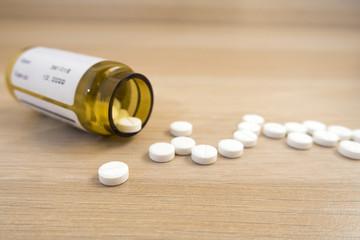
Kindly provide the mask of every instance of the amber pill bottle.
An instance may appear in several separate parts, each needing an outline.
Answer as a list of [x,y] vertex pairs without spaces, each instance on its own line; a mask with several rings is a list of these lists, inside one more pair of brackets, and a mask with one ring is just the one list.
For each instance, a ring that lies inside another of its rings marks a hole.
[[8,89],[15,98],[26,105],[36,110],[86,131],[104,135],[116,135],[128,137],[134,135],[139,132],[123,132],[118,129],[116,122],[121,117],[135,117],[141,120],[143,129],[149,119],[153,105],[153,91],[150,82],[144,75],[134,72],[131,68],[124,64],[99,58],[71,52],[45,47],[32,47],[25,49],[14,56],[11,60],[7,69],[6,78]]

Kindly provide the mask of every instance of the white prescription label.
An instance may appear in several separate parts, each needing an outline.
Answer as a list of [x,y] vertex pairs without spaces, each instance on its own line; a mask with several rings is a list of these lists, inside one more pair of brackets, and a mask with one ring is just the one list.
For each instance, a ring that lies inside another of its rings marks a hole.
[[16,86],[68,105],[73,105],[76,89],[80,80],[84,74],[90,67],[105,59],[65,51],[61,50],[43,47],[34,47],[22,53],[14,64],[11,75],[11,83]]
[[83,128],[78,119],[75,113],[72,111],[51,103],[40,99],[22,92],[15,90],[14,93],[17,98],[23,103],[30,107],[51,117],[62,121],[72,125],[85,131],[87,131],[87,130]]

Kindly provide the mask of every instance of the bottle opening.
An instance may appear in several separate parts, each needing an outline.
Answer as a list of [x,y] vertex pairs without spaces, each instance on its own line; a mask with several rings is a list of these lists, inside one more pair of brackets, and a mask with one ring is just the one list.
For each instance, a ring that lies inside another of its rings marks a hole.
[[111,98],[109,108],[109,119],[111,127],[116,134],[120,136],[131,136],[137,134],[145,126],[151,114],[153,103],[153,94],[151,85],[147,78],[140,74],[132,73],[119,82]]

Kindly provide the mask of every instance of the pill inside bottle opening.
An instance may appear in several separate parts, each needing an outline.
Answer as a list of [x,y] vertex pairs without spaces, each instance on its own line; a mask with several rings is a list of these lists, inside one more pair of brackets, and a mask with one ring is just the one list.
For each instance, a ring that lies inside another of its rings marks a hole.
[[[146,85],[146,82],[136,78],[130,78],[120,83],[115,91],[109,106],[109,119],[110,123],[115,131],[124,136],[130,136],[135,134],[140,131],[147,121],[148,116],[151,111],[152,105],[152,93]],[[139,92],[145,92],[141,95],[141,99]]]

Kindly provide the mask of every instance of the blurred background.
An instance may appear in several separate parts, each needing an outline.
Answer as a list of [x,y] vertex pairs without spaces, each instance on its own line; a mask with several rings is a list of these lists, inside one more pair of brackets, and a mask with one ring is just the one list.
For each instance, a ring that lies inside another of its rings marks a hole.
[[[196,108],[188,108],[189,104],[202,107],[215,98],[199,98],[198,94],[220,97],[222,101],[213,103],[212,114],[217,114],[215,110],[232,103],[237,110],[233,113],[241,115],[245,111],[274,116],[276,121],[288,118],[289,111],[298,119],[316,118],[323,121],[337,121],[335,105],[340,104],[344,115],[354,114],[360,118],[360,111],[353,111],[352,107],[342,101],[343,97],[334,98],[334,90],[327,90],[326,86],[345,82],[336,90],[348,97],[347,101],[359,101],[358,90],[360,75],[360,2],[355,0],[295,0],[291,1],[283,0],[266,1],[262,0],[223,0],[174,1],[158,0],[154,1],[78,0],[57,1],[53,0],[0,0],[0,70],[4,73],[7,64],[12,55],[27,46],[42,45],[96,56],[122,62],[148,77],[154,86],[156,99],[161,101],[155,107],[166,111],[167,105],[176,104],[183,107],[177,111],[185,117],[195,113],[194,119],[200,117]],[[185,91],[190,87],[197,89],[186,96],[177,94],[178,90]],[[357,122],[354,118],[349,117],[348,127],[356,127]],[[294,110],[294,105],[301,109],[299,114]],[[5,88],[5,82],[0,80],[0,87]],[[240,88],[230,87],[236,82]],[[308,98],[306,104],[300,99]],[[277,108],[268,108],[270,103]],[[11,99],[6,94],[6,100]],[[318,104],[311,104],[312,100]]]
[[23,47],[31,45],[44,45],[91,54],[124,62],[146,73],[155,74],[195,74],[282,77],[360,77],[360,2],[355,0],[314,0],[310,1],[296,0],[276,0],[272,1],[256,0],[222,0],[175,1],[157,0],[153,1],[135,0],[65,0],[61,1],[51,0],[0,0],[0,28],[1,68],[7,62],[10,56]]
[[[330,124],[341,124],[357,129],[360,111],[355,111],[351,102],[360,102],[360,0],[314,0],[310,1],[296,0],[291,1],[283,0],[266,1],[262,0],[186,1],[174,1],[158,0],[154,1],[78,0],[0,0],[0,71],[4,73],[10,58],[22,48],[34,45],[40,45],[92,55],[124,63],[148,77],[153,85],[155,93],[154,118],[161,127],[168,122],[159,122],[159,119],[176,120],[180,118],[198,121],[202,124],[208,124],[202,116],[206,114],[216,117],[223,110],[221,114],[239,116],[245,113],[253,112],[270,117],[269,121],[288,121],[291,114],[293,120],[316,119]],[[7,92],[4,80],[0,80],[1,98],[11,104],[16,104]],[[227,124],[235,125],[238,120],[226,117]],[[338,115],[347,116],[346,121],[338,119]]]

